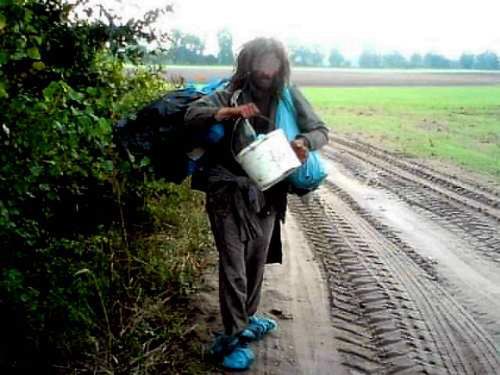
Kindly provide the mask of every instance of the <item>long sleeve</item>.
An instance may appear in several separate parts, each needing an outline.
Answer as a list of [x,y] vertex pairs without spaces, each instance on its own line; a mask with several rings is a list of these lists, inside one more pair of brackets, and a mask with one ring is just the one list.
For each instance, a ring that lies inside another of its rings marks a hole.
[[226,90],[215,91],[213,94],[204,97],[192,103],[187,110],[184,118],[185,122],[185,125],[195,131],[197,130],[201,130],[215,123],[216,122],[214,116],[220,108],[229,106],[229,102],[232,94]]
[[311,150],[316,150],[322,147],[328,143],[329,135],[329,130],[324,123],[315,112],[309,102],[300,91],[297,87],[293,86],[290,88],[295,108],[297,112],[297,121],[301,132],[300,136],[306,138],[309,144]]

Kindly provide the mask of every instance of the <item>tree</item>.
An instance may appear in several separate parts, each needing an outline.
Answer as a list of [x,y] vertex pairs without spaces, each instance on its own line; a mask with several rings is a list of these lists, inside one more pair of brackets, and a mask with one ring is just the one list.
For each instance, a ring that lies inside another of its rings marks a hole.
[[476,60],[474,66],[476,69],[491,70],[496,70],[500,68],[499,59],[497,55],[493,52],[489,51],[486,51],[476,56]]
[[474,66],[475,60],[475,56],[472,54],[468,54],[464,53],[460,56],[459,60],[460,66],[463,69],[472,69]]
[[347,62],[341,53],[338,49],[333,49],[330,53],[328,60],[331,67],[342,67],[346,66]]
[[359,59],[359,66],[362,68],[380,68],[381,66],[381,59],[380,55],[379,55],[373,51],[369,50],[364,50]]
[[451,64],[451,61],[445,57],[439,54],[433,53],[427,53],[424,57],[424,67],[434,69],[445,69],[450,68]]
[[421,55],[417,53],[415,53],[410,57],[409,66],[412,68],[422,68],[423,66],[423,59]]
[[167,56],[171,63],[178,64],[202,64],[204,59],[203,52],[205,48],[205,43],[200,37],[193,34],[184,33],[178,30],[173,30],[170,36],[171,46]]
[[290,58],[293,64],[300,66],[307,66],[311,67],[316,66],[323,66],[324,54],[320,51],[318,47],[312,47],[299,45],[291,48]]
[[382,56],[382,67],[385,68],[406,68],[408,67],[408,63],[405,57],[400,53],[396,51],[393,52]]
[[217,65],[218,63],[218,58],[212,54],[209,54],[204,56],[204,64],[209,65]]
[[231,32],[226,29],[218,31],[217,35],[219,50],[217,57],[217,63],[224,65],[231,65],[234,63],[233,46],[233,38]]

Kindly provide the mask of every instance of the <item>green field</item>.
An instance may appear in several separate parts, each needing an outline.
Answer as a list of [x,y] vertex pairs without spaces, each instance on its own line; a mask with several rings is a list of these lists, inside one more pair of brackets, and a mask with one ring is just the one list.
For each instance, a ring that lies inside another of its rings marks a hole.
[[471,170],[494,176],[500,180],[500,85],[488,87],[436,87],[330,88],[304,88],[303,91],[321,116],[330,126],[334,134],[354,135],[376,144],[382,144],[389,149],[421,157],[439,159],[446,162],[450,161]]

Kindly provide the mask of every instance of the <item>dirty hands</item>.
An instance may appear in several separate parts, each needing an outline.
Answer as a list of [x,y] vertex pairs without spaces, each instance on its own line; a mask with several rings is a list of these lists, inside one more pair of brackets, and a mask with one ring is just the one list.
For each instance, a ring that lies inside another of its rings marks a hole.
[[222,120],[239,118],[241,117],[247,119],[255,116],[261,113],[258,108],[254,103],[250,103],[246,104],[233,107],[223,107],[218,110],[214,116],[216,121],[220,121]]
[[[234,107],[223,107],[218,110],[214,116],[216,121],[220,121],[228,119],[243,118],[248,119],[256,116],[260,114],[258,107],[253,103],[249,103],[247,104],[241,105]],[[309,146],[308,141],[304,138],[298,138],[290,143],[292,148],[297,156],[301,163],[305,162],[308,156],[309,152]]]
[[291,142],[291,146],[301,163],[304,163],[308,157],[309,149],[307,142],[304,138],[298,138]]

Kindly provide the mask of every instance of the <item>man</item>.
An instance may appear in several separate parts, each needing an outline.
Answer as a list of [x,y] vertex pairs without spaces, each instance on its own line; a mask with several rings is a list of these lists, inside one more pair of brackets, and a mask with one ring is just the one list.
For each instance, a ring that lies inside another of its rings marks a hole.
[[290,143],[300,161],[305,161],[310,150],[318,149],[328,142],[328,129],[313,111],[311,106],[297,88],[289,86],[290,65],[284,48],[280,42],[267,38],[257,38],[245,44],[238,56],[235,71],[227,89],[221,90],[192,104],[186,113],[186,125],[194,131],[205,129],[214,124],[222,122],[225,128],[224,138],[207,152],[206,166],[202,174],[193,178],[193,187],[203,189],[207,194],[206,206],[219,255],[219,288],[220,306],[225,334],[217,338],[212,348],[212,354],[218,356],[225,368],[233,370],[244,370],[249,368],[254,358],[248,342],[260,339],[270,331],[277,328],[277,324],[271,319],[256,314],[260,299],[265,264],[271,260],[281,261],[280,220],[284,221],[286,209],[286,198],[289,187],[286,180],[263,192],[258,189],[235,160],[234,156],[244,145],[241,128],[235,125],[238,119],[248,119],[257,134],[265,134],[275,129],[274,119],[283,91],[289,87],[301,134]]

